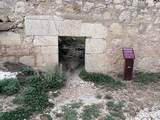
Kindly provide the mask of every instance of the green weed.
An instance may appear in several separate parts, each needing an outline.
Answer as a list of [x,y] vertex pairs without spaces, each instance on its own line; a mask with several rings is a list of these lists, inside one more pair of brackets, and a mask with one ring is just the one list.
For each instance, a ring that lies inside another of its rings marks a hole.
[[102,95],[98,94],[96,96],[97,99],[101,99],[102,97]]
[[96,107],[98,106],[94,104],[92,105],[85,106],[82,114],[82,120],[91,120],[98,117],[100,113],[100,111],[98,107]]
[[160,73],[148,73],[140,72],[136,74],[135,77],[135,82],[137,82],[143,84],[147,84],[159,81],[160,79]]
[[[29,70],[30,72],[30,69],[28,70],[25,69],[25,73],[27,71],[28,75],[29,76],[25,78],[25,83],[23,87],[26,89],[22,91],[13,101],[14,103],[21,104],[21,107],[9,112],[6,112],[0,113],[0,120],[20,120],[29,119],[30,116],[35,112],[39,112],[43,111],[46,107],[50,105],[48,101],[48,97],[47,92],[51,89],[59,89],[64,85],[64,81],[67,79],[63,76],[65,74],[56,69],[55,71],[49,72],[44,73],[44,75],[39,75],[38,73],[34,72],[28,73]],[[20,88],[19,81],[17,80],[3,80],[5,81],[0,81],[0,93],[3,93],[11,95],[15,93],[17,93]]]
[[76,103],[78,102],[74,103],[68,104],[64,106],[63,107],[63,120],[78,120],[78,115],[77,110],[81,105],[81,103]]
[[107,105],[110,115],[109,117],[108,115],[108,120],[112,119],[110,120],[114,119],[112,120],[116,119],[125,120],[125,117],[123,113],[122,107],[124,106],[122,102],[119,102],[117,103],[113,101],[109,101],[106,105]]
[[115,120],[111,115],[107,115],[105,119],[103,120]]
[[63,119],[66,120],[77,120],[77,114],[78,114],[76,110],[66,107],[64,109]]
[[18,80],[16,79],[7,79],[0,81],[0,93],[3,94],[8,95],[12,95],[18,93],[18,92],[20,89],[20,85]]
[[83,80],[88,81],[94,82],[95,84],[108,86],[109,87],[115,88],[115,89],[120,87],[125,85],[120,81],[116,80],[111,77],[110,76],[99,73],[89,73],[84,70],[83,69],[80,73],[80,75],[79,75]]
[[40,117],[41,120],[52,120],[52,117],[48,114],[42,114]]
[[28,66],[24,66],[26,67],[22,67],[22,68],[18,70],[21,72],[25,75],[34,75],[35,74],[35,70],[32,68]]
[[49,104],[48,102],[48,98],[47,94],[43,91],[39,91],[39,90],[33,87],[30,87],[25,91],[24,96],[24,102],[25,106],[31,106],[33,110],[34,109],[36,111],[41,111],[45,108],[47,108],[45,107]]
[[0,113],[0,120],[22,120],[26,119],[29,120],[29,119],[33,112],[31,108],[25,107],[26,108],[22,107],[20,108],[18,108],[12,111],[8,112]]
[[66,74],[65,76],[64,72],[62,72],[56,65],[55,69],[51,68],[48,68],[46,74],[44,75],[44,79],[47,83],[48,86],[47,87],[51,89],[57,89],[61,88],[64,84],[66,80]]

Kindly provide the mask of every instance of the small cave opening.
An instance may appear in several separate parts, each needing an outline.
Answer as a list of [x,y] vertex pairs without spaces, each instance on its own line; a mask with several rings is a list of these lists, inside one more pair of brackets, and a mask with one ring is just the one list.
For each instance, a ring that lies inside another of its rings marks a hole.
[[78,69],[83,68],[85,64],[85,39],[87,38],[83,37],[73,37],[59,36],[58,45],[59,43],[59,65],[61,65],[63,70],[71,72],[73,72]]

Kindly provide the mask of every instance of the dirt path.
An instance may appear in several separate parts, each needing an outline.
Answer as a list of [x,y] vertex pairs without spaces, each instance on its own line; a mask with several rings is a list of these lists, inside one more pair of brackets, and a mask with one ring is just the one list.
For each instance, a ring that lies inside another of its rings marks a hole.
[[51,110],[50,115],[51,115],[53,119],[58,120],[60,119],[56,118],[54,112],[61,113],[61,107],[68,104],[81,102],[82,104],[83,102],[83,106],[87,105],[96,104],[104,103],[105,101],[106,100],[96,98],[97,93],[98,95],[99,89],[94,84],[90,82],[86,82],[82,80],[79,76],[79,71],[77,71],[72,74],[70,73],[67,74],[68,78],[67,82],[65,87],[61,89],[60,94],[58,97],[51,99],[54,101],[55,107]]
[[62,93],[56,98],[55,99],[55,104],[59,105],[62,104],[68,103],[72,101],[80,101],[80,100],[86,104],[89,104],[96,103],[100,102],[100,100],[96,98],[95,97],[99,89],[95,86],[94,85],[94,84],[90,82],[86,82],[82,80],[79,76],[79,71],[76,71],[76,72],[72,74],[70,73],[69,72],[67,76],[69,76],[68,79],[66,86],[62,89],[60,93]]

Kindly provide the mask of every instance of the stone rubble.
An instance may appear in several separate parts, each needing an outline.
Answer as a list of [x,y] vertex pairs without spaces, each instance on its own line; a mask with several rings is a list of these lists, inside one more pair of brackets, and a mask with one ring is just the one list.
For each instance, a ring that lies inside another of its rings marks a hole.
[[151,107],[153,108],[146,108],[142,110],[136,115],[135,120],[160,120],[160,106],[158,105],[156,106]]

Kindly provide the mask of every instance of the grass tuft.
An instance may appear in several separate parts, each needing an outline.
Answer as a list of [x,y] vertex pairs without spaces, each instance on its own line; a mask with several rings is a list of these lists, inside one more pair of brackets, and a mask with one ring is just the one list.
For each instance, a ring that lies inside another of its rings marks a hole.
[[96,97],[97,99],[101,99],[102,97],[102,95],[101,94],[97,94]]
[[160,73],[148,73],[140,72],[136,74],[135,77],[135,82],[137,82],[143,84],[147,84],[159,81],[160,79]]
[[[64,82],[66,79],[63,72],[59,71],[59,69],[54,69],[56,70],[50,71],[43,74],[45,75],[39,75],[38,73],[34,72],[31,70],[25,69],[26,74],[29,76],[24,79],[25,84],[21,86],[23,87],[21,88],[25,88],[21,93],[17,95],[17,96],[13,101],[14,103],[21,104],[21,107],[9,112],[6,112],[0,113],[0,120],[20,120],[29,119],[31,115],[35,112],[42,112],[46,107],[50,105],[48,98],[47,92],[51,89],[60,89],[64,84]],[[20,85],[18,80],[3,80],[5,81],[0,81],[0,93],[3,93],[11,95],[18,92],[20,88]]]
[[100,111],[97,105],[94,104],[92,105],[85,106],[82,114],[82,120],[90,120],[94,119],[98,117],[100,113]]
[[29,87],[25,92],[23,98],[24,96],[24,102],[25,106],[31,106],[33,110],[34,109],[36,111],[43,111],[44,107],[45,109],[49,103],[48,102],[48,98],[47,93],[43,92],[45,91],[40,91],[37,89],[33,87]]
[[7,79],[0,81],[0,93],[3,94],[8,95],[12,95],[18,93],[18,92],[20,89],[20,85],[18,80],[16,79]]
[[78,116],[77,117],[78,114],[76,110],[69,107],[64,107],[64,111],[63,109],[64,113],[63,116],[63,120],[77,120]]
[[103,120],[115,120],[111,115],[107,115],[105,119]]
[[110,76],[99,73],[89,73],[84,70],[83,69],[80,73],[80,75],[79,75],[83,80],[88,81],[94,82],[95,84],[108,86],[109,87],[117,89],[115,88],[120,88],[120,87],[125,85],[120,81],[114,79]]
[[63,120],[78,120],[78,114],[77,109],[81,107],[80,106],[83,104],[79,102],[77,103],[78,102],[74,103],[68,104],[64,106],[63,107]]
[[52,117],[48,114],[42,114],[40,117],[41,120],[52,120]]
[[48,68],[46,74],[44,76],[44,80],[45,80],[47,84],[47,88],[52,89],[58,89],[64,86],[66,79],[66,74],[65,76],[64,72],[62,72],[56,65],[55,69],[51,68]]
[[13,111],[0,113],[0,120],[20,120],[29,119],[29,118],[32,114],[33,113],[32,109],[28,107],[25,108],[23,107],[19,108],[17,108],[14,110]]
[[107,105],[110,115],[107,116],[106,120],[117,120],[115,119],[121,120],[125,120],[126,119],[123,113],[123,109],[122,111],[123,106],[124,106],[122,102],[119,102],[117,103],[113,101],[109,101],[106,105]]
[[34,75],[35,73],[34,69],[28,66],[24,66],[26,67],[22,67],[22,68],[18,70],[21,72],[25,75]]

